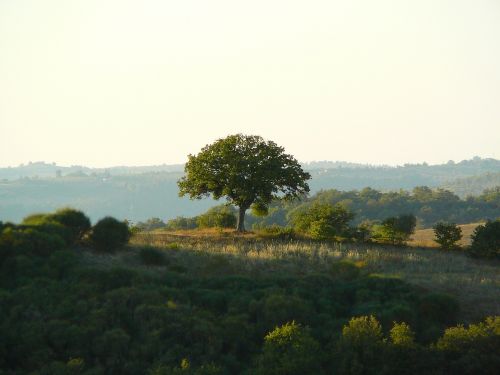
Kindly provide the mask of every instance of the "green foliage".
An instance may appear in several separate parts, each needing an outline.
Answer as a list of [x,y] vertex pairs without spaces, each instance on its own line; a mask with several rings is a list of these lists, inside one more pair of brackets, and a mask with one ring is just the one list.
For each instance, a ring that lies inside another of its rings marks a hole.
[[293,321],[276,328],[265,336],[264,341],[263,351],[258,360],[258,367],[255,373],[261,375],[280,375],[284,374],[291,375],[300,375],[308,373],[322,374],[320,356],[319,358],[320,347],[317,341],[312,337],[307,329]]
[[298,197],[309,191],[309,187],[306,181],[310,178],[309,174],[303,171],[299,163],[290,155],[284,153],[284,149],[271,141],[266,141],[258,136],[249,136],[237,134],[218,140],[212,144],[206,146],[196,155],[189,155],[185,168],[185,176],[178,181],[180,196],[189,195],[191,199],[198,199],[211,194],[216,200],[225,196],[230,203],[239,206],[240,210],[238,230],[244,230],[244,213],[253,203],[257,202],[261,205],[269,205],[273,199]]
[[353,219],[354,215],[341,205],[336,205],[324,204],[315,202],[308,207],[295,211],[290,214],[292,225],[298,230],[308,234],[313,238],[318,239],[325,239],[332,238],[336,236],[344,236],[348,231],[348,224]]
[[179,230],[192,229],[196,228],[198,224],[197,223],[198,217],[187,218],[185,217],[178,217],[174,219],[172,219],[167,221],[166,226],[167,230]]
[[[69,250],[58,236],[42,231],[43,226],[6,224],[0,231],[0,372],[11,374],[131,374],[181,374],[210,375],[241,374],[398,374],[496,374],[499,358],[500,317],[492,317],[482,323],[450,328],[456,319],[457,305],[451,297],[427,293],[395,278],[366,276],[355,263],[336,262],[313,273],[307,270],[307,260],[301,272],[291,272],[289,260],[260,258],[258,267],[250,269],[236,256],[223,256],[201,251],[188,252],[176,245],[176,252],[144,247],[136,254],[127,253],[112,257]],[[433,339],[434,345],[426,344],[429,327],[435,327],[438,333]],[[137,265],[137,256],[143,264],[165,266],[154,269]],[[51,235],[59,240],[51,244]]]
[[110,217],[105,217],[97,222],[93,227],[91,232],[90,239],[93,245],[97,250],[105,252],[113,252],[126,244],[130,237],[130,231],[126,222],[122,222]]
[[494,221],[488,221],[486,224],[476,227],[471,237],[472,241],[469,251],[469,254],[476,257],[491,258],[500,259],[500,219]]
[[380,353],[383,349],[384,342],[381,325],[374,316],[360,316],[362,317],[352,318],[347,325],[342,328],[342,336],[337,344],[336,355],[338,370],[338,374],[375,374],[382,359]]
[[167,224],[163,222],[160,218],[151,218],[144,222],[138,222],[133,228],[134,230],[139,231],[151,231],[153,230],[165,228]]
[[455,324],[456,322],[459,309],[459,305],[455,298],[447,294],[439,293],[428,293],[420,298],[418,311],[422,320],[429,322],[431,321],[439,324],[443,326]]
[[454,223],[450,223],[438,222],[433,228],[436,239],[435,240],[440,246],[444,250],[451,250],[459,248],[457,242],[461,240],[462,236],[462,232],[461,228]]
[[155,248],[151,247],[144,247],[139,250],[139,256],[143,264],[151,266],[159,266],[167,264],[167,258],[163,252]]
[[272,238],[282,240],[290,240],[296,237],[293,228],[289,227],[283,227],[276,225],[270,225],[272,226],[267,226],[259,228],[253,228],[258,230],[258,236],[265,238]]
[[209,228],[213,227],[220,228],[228,228],[235,227],[237,220],[234,209],[226,205],[222,205],[211,208],[205,213],[197,217],[197,226],[201,228]]
[[84,235],[89,231],[91,226],[89,218],[82,212],[71,208],[58,209],[55,213],[43,214],[38,214],[30,215],[24,218],[22,224],[26,226],[35,227],[42,230],[42,231],[58,235],[66,241],[69,246],[81,240]]
[[85,234],[90,230],[91,224],[89,218],[81,211],[70,208],[65,208],[58,210],[54,213],[49,215],[50,219],[62,225],[70,231],[71,235],[71,239],[72,243],[80,241]]
[[388,243],[394,245],[402,245],[406,243],[414,232],[416,225],[416,216],[409,214],[411,215],[402,215],[395,217],[391,217],[384,220],[381,225],[377,225],[373,227],[373,238],[382,243]]
[[411,347],[415,345],[415,335],[408,324],[404,323],[406,322],[398,323],[394,322],[394,324],[390,331],[390,335],[391,343],[398,346]]
[[448,222],[470,223],[492,219],[496,219],[499,214],[500,206],[492,193],[477,197],[471,197],[462,200],[451,192],[441,189],[432,189],[425,187],[415,188],[412,193],[404,190],[385,192],[381,192],[371,188],[366,188],[362,190],[341,191],[333,189],[320,191],[310,198],[304,199],[300,202],[274,202],[269,205],[270,216],[264,218],[254,217],[254,225],[262,224],[267,225],[277,224],[281,226],[289,226],[292,212],[298,211],[306,208],[315,202],[334,205],[341,204],[355,215],[351,225],[358,225],[364,222],[380,222],[389,217],[397,217],[403,213],[410,212],[416,216],[420,226],[428,228],[441,221]]
[[500,367],[500,316],[488,317],[485,321],[478,324],[471,324],[467,329],[462,325],[446,329],[443,336],[438,340],[436,346],[437,350],[444,354],[444,359],[448,364],[448,373],[459,374],[482,374],[493,375],[497,374]]

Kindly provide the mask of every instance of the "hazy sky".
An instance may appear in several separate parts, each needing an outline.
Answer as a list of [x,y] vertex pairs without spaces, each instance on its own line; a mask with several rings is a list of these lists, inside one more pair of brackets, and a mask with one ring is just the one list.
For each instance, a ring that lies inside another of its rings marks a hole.
[[426,161],[434,163],[480,156],[500,158],[500,0],[380,0],[310,1],[126,0],[0,0],[0,167],[41,160],[65,165],[80,164],[95,166],[183,163],[188,153],[195,153],[204,145],[232,133],[257,134],[277,142],[301,161],[332,160],[395,164]]

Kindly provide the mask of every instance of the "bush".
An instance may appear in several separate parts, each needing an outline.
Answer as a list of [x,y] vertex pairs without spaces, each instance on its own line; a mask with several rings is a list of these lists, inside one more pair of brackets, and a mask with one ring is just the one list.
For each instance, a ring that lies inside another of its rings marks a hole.
[[267,226],[259,229],[258,232],[259,236],[266,238],[273,238],[283,240],[290,240],[295,238],[295,234],[292,227],[284,227],[277,225],[270,225],[272,226]]
[[476,227],[471,237],[472,241],[469,251],[470,255],[478,257],[491,258],[500,258],[500,219],[495,221],[488,221],[486,224]]
[[152,247],[145,247],[139,250],[139,256],[143,264],[151,266],[159,266],[163,265],[167,263],[167,260],[164,253]]
[[373,228],[373,238],[383,243],[389,243],[393,245],[402,245],[406,243],[415,230],[416,224],[416,217],[411,214],[406,215],[402,215],[395,217],[390,217],[384,220],[381,225],[375,225]]
[[60,224],[69,230],[71,238],[71,242],[74,243],[80,241],[85,234],[90,230],[91,224],[89,218],[81,211],[70,208],[65,208],[58,210],[53,214],[48,215],[49,219],[56,222]]
[[424,321],[439,323],[443,325],[455,324],[459,309],[459,305],[455,298],[446,294],[438,293],[432,293],[425,295],[421,298],[419,306],[419,314]]
[[315,239],[325,239],[332,238],[336,236],[345,236],[349,231],[349,223],[355,216],[343,206],[339,204],[333,205],[316,202],[305,209],[302,209],[291,214],[291,220],[294,227],[298,230],[308,234]]
[[166,229],[171,230],[196,229],[198,225],[197,222],[198,217],[187,218],[185,217],[179,216],[181,217],[177,217],[174,219],[168,220],[166,224]]
[[107,252],[112,252],[126,244],[130,237],[130,231],[127,223],[119,221],[112,217],[105,217],[96,223],[92,229],[90,239],[95,248],[100,251]]
[[39,231],[33,228],[13,227],[8,227],[3,230],[0,235],[0,263],[9,256],[16,255],[27,254],[39,256],[47,256],[54,252],[55,252],[64,248],[65,244],[64,240],[59,235]]
[[288,375],[317,374],[321,373],[321,363],[319,356],[320,346],[311,336],[308,330],[293,321],[291,323],[287,323],[275,329],[266,335],[262,354],[258,360],[258,369],[256,373],[260,375],[279,375],[286,374]]
[[384,342],[381,325],[374,316],[360,316],[362,317],[352,318],[347,325],[343,327],[342,336],[338,342],[337,353],[337,361],[338,371],[335,373],[346,374],[375,374],[383,359],[381,353],[383,349]]
[[456,244],[462,237],[462,232],[461,228],[454,223],[450,223],[438,222],[433,228],[436,239],[435,240],[441,247],[444,250],[452,250],[460,247]]
[[197,223],[198,227],[203,228],[209,228],[213,227],[222,228],[235,228],[237,220],[234,208],[224,205],[211,208],[205,213],[197,217]]

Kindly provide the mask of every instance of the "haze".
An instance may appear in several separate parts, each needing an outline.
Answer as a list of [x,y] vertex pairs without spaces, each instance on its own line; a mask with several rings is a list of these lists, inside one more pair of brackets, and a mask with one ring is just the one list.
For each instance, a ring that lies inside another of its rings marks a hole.
[[195,1],[191,0],[173,1],[70,1],[0,0],[0,167],[41,160],[65,165],[80,164],[94,166],[184,163],[187,153],[195,153],[204,145],[232,133],[258,134],[277,142],[301,161],[328,160],[392,164],[426,161],[432,163],[466,159],[475,156],[500,158],[500,4],[499,0],[341,1]]

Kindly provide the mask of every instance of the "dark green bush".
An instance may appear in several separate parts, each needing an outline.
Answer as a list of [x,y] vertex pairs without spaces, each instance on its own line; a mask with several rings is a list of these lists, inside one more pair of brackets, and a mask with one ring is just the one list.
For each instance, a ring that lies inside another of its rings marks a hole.
[[80,241],[85,234],[90,230],[91,226],[90,219],[81,211],[70,208],[64,208],[56,211],[55,213],[48,215],[49,219],[59,223],[69,230],[71,237],[72,244],[73,243]]
[[458,313],[459,309],[459,305],[456,299],[449,295],[441,293],[432,293],[421,296],[419,306],[419,311],[420,317],[426,321],[430,321],[439,323],[443,325],[451,325],[456,323]]
[[131,236],[127,222],[118,221],[118,220],[112,217],[105,217],[97,222],[92,229],[90,236],[90,239],[94,247],[98,250],[104,252],[113,252],[126,244]]
[[469,250],[469,254],[476,257],[491,258],[500,259],[500,219],[495,221],[488,221],[486,224],[476,227],[471,237],[472,242]]
[[139,257],[142,263],[146,265],[153,266],[159,266],[167,264],[167,260],[164,253],[161,251],[152,247],[144,247],[139,250]]

